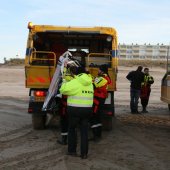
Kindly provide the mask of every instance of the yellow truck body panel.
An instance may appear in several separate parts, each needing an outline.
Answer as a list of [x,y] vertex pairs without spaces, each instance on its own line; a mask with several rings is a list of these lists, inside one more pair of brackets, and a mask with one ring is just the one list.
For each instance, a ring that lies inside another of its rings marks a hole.
[[25,83],[27,88],[48,88],[53,76],[55,69],[55,67],[50,67],[44,66],[38,67],[40,66],[26,66],[25,69],[26,78],[26,82]]
[[[26,88],[48,88],[56,67],[57,61],[56,53],[50,49],[46,50],[45,47],[40,50],[42,51],[36,49],[36,36],[42,34],[42,38],[48,36],[48,38],[44,39],[42,43],[50,42],[54,43],[58,41],[62,41],[63,39],[67,42],[72,41],[72,44],[69,46],[75,46],[73,47],[79,46],[81,47],[81,40],[89,44],[89,54],[98,53],[97,58],[98,56],[101,58],[106,55],[110,55],[110,64],[109,73],[112,80],[112,84],[109,88],[109,90],[114,91],[116,90],[116,82],[118,63],[117,51],[118,46],[117,39],[117,33],[114,28],[106,27],[70,27],[72,26],[65,27],[61,26],[43,25],[33,25],[31,22],[31,27],[29,27],[29,33],[27,43],[27,48],[25,60],[25,78],[26,78],[25,82]],[[111,38],[111,46],[107,49],[107,53],[104,52],[104,49],[107,48],[108,44],[104,45],[103,49],[100,49],[103,42],[105,43],[103,39]],[[97,72],[92,70],[97,70],[98,69],[89,66],[90,62],[86,57],[86,64],[85,62],[86,67],[89,67],[90,72],[96,76]],[[48,64],[48,60],[53,60],[53,62],[49,65]],[[49,54],[54,56],[49,59]],[[75,45],[76,41],[80,43]],[[85,43],[82,46],[87,46]],[[41,64],[45,62],[47,64]],[[98,41],[103,40],[99,43]],[[102,64],[101,62],[98,63]],[[59,50],[61,49],[56,49]]]
[[165,79],[163,81],[161,88],[161,100],[169,104],[170,104],[170,75],[167,75]]

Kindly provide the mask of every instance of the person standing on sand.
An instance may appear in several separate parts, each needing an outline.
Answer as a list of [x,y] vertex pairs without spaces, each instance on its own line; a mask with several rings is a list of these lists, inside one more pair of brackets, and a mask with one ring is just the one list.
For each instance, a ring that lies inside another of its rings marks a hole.
[[107,90],[110,83],[111,85],[111,80],[108,73],[108,66],[104,64],[99,66],[98,75],[98,76],[94,78],[93,84],[94,88],[94,93],[93,110],[93,114],[92,114],[90,119],[92,132],[93,132],[93,141],[97,141],[96,142],[100,140],[102,136],[102,130],[101,113],[101,108],[105,106],[104,105],[105,101],[108,96],[108,92]]
[[138,66],[137,70],[135,71],[133,71],[129,72],[127,76],[126,77],[130,82],[131,83],[130,88],[130,105],[131,113],[133,114],[137,114],[139,113],[138,108],[139,99],[141,90],[141,83],[144,82],[144,73],[142,71],[143,67],[142,66]]
[[89,116],[92,112],[93,99],[94,93],[92,81],[92,78],[87,74],[86,73],[85,68],[77,68],[77,73],[78,75],[73,79],[68,82],[64,82],[62,85],[60,89],[61,94],[69,96],[67,98],[67,109],[69,126],[68,129],[68,151],[67,155],[76,156],[77,154],[76,149],[77,151],[77,137],[76,128],[79,124],[80,130],[81,141],[80,144],[80,149],[81,155],[80,155],[82,159],[87,159],[88,149],[88,124]]
[[[60,120],[61,134],[61,139],[58,139],[57,142],[58,143],[62,145],[66,145],[67,144],[68,132],[68,122],[67,105],[67,97],[66,95],[62,95],[62,98],[60,98],[56,97],[56,103],[60,102],[59,109]],[[74,78],[76,74],[77,67],[75,66],[69,65],[68,61],[67,63],[64,64],[63,78],[66,82],[68,82],[73,79],[74,79]]]
[[142,110],[143,108],[142,113],[148,113],[148,110],[147,112],[146,108],[148,104],[151,91],[151,84],[155,83],[154,82],[154,81],[153,77],[149,75],[149,68],[145,68],[144,71],[144,82],[142,82],[141,92],[140,96],[142,108]]

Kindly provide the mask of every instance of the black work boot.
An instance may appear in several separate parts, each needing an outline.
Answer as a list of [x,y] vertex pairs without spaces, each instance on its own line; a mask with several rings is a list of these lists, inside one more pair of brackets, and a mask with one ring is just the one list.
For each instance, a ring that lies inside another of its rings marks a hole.
[[97,127],[97,137],[100,138],[102,137],[102,126],[98,126],[100,127]]
[[62,140],[57,140],[57,144],[58,143],[62,145],[67,145],[67,135],[63,135],[61,139]]
[[95,141],[95,140],[97,137],[97,128],[95,127],[96,128],[92,128],[93,137],[88,140],[90,141]]
[[101,128],[97,127],[95,128],[93,128],[93,140],[94,142],[98,142],[100,140],[101,136]]
[[87,154],[83,155],[80,155],[81,159],[87,159]]
[[147,112],[146,107],[143,107],[142,113],[148,113],[148,110]]

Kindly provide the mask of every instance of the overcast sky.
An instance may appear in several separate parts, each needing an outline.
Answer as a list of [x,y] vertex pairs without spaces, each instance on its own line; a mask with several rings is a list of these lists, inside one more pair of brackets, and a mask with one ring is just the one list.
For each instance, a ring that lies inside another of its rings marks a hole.
[[170,44],[170,0],[6,0],[1,2],[0,9],[0,36],[1,40],[0,45],[0,63],[2,63],[4,57],[9,58],[13,58],[17,56],[23,58],[25,54],[26,48],[26,44],[28,32],[27,25],[29,21],[31,21],[36,24],[70,26],[106,26],[113,27],[117,30],[118,34],[118,39],[119,43],[124,43],[128,44],[135,43],[141,44],[148,43],[153,44],[162,43],[168,45]]

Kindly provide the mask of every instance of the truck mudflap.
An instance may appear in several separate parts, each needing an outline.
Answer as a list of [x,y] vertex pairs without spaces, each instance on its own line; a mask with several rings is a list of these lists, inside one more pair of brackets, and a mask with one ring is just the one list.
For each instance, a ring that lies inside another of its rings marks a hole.
[[105,105],[104,103],[103,107],[101,107],[101,117],[103,128],[103,130],[112,130],[113,128],[114,121],[115,117],[115,112],[114,97],[114,92],[112,91],[108,91],[108,96],[105,101]]
[[45,116],[46,112],[44,111],[42,111],[42,107],[44,102],[29,102],[28,111],[28,113],[33,114],[42,114],[40,115],[44,114]]
[[101,129],[105,130],[109,130],[108,131],[113,129],[113,121],[115,110],[114,105],[109,104],[105,104],[101,109],[100,113],[101,113],[102,126],[103,128]]
[[113,117],[114,115],[114,106],[109,104],[105,104],[101,109],[101,116],[104,117]]

